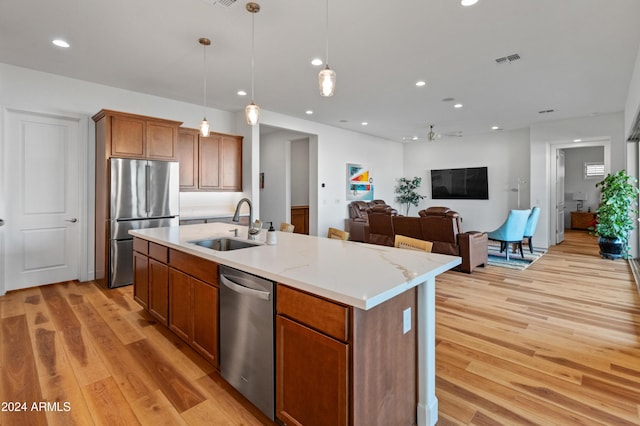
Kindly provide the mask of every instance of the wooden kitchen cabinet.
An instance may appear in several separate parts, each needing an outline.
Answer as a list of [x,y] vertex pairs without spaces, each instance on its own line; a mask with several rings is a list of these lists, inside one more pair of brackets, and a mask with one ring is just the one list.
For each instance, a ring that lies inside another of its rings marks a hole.
[[171,250],[170,255],[169,282],[169,328],[214,366],[218,367],[218,298],[217,277],[217,264],[183,253]]
[[[149,293],[149,289],[148,285],[149,281],[148,276],[148,258],[146,254],[134,251],[133,256],[134,268],[134,292],[133,294],[134,300],[138,302],[143,308],[148,309]],[[139,239],[134,239],[134,249],[135,251],[135,241]]]
[[181,191],[242,191],[242,137],[217,133],[213,133],[208,137],[202,137],[197,129],[180,128],[178,142],[178,160],[180,164],[180,183]]
[[294,233],[306,234],[307,236],[309,233],[309,206],[291,206],[291,223],[295,226]]
[[92,118],[97,122],[104,121],[104,125],[96,128],[101,130],[102,134],[97,134],[97,152],[98,158],[122,157],[144,159],[167,160],[177,160],[177,146],[178,128],[182,122],[161,119],[108,110],[102,110]]
[[[343,305],[278,283],[277,291],[276,344],[276,416],[283,424],[312,425],[368,425],[372,424],[397,425],[416,424],[417,381],[415,321],[412,314],[417,308],[415,288],[366,311]],[[309,389],[313,389],[313,397],[309,397]]]
[[169,283],[168,266],[165,264],[150,258],[149,261],[149,313],[155,317],[159,322],[166,326],[168,325],[168,319]]
[[[298,424],[308,426],[334,425],[339,426],[348,424],[349,346],[345,343],[341,342],[278,314],[276,321],[277,350],[276,409],[277,417],[286,424]],[[313,388],[312,397],[308,392]]]

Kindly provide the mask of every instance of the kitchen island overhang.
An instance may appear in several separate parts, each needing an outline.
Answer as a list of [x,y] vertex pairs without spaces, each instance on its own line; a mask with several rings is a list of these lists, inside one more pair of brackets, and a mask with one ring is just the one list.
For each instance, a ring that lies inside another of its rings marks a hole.
[[432,425],[437,421],[437,400],[435,396],[435,277],[461,263],[460,257],[424,252],[289,233],[279,233],[277,246],[263,245],[266,232],[260,233],[259,246],[229,251],[216,251],[196,245],[194,241],[210,238],[230,238],[234,229],[238,229],[240,237],[248,235],[246,227],[220,223],[204,224],[130,231],[133,236],[202,258],[270,279],[297,289],[359,309],[369,310],[417,286],[418,293],[418,306],[416,314],[418,337],[418,398],[417,417],[419,425]]

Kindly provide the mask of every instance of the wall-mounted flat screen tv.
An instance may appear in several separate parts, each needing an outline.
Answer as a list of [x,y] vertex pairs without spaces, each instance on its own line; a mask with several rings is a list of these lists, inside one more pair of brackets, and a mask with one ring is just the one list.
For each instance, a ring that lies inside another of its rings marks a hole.
[[476,167],[472,168],[466,168],[431,170],[432,199],[469,199],[484,200],[488,199],[488,180],[487,167]]

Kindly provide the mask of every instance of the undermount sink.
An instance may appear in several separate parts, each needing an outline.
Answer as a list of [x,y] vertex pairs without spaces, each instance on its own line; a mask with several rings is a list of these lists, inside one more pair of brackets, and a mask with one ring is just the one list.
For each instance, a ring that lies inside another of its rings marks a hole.
[[222,237],[220,238],[208,239],[195,241],[191,241],[191,243],[214,250],[219,251],[228,251],[257,246],[260,244],[244,240],[233,239],[231,238]]

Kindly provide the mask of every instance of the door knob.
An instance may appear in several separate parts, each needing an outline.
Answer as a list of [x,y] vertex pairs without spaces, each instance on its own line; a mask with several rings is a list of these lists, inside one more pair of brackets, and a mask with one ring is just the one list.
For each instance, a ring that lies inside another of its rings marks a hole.
[[73,219],[64,220],[68,222],[74,223],[78,222],[78,219],[76,218],[71,218]]
[[0,226],[3,226],[5,223],[3,219],[0,219]]

